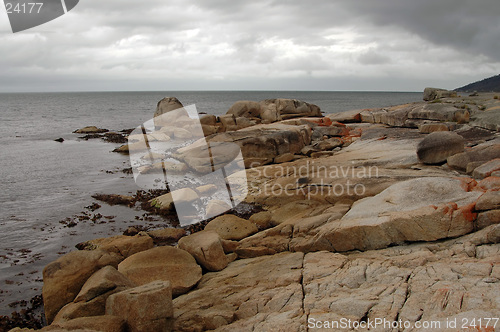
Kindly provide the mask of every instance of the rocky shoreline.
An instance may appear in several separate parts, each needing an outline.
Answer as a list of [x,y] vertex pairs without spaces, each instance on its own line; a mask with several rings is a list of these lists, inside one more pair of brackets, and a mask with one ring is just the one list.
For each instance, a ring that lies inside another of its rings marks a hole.
[[[436,89],[426,89],[423,102],[374,109],[356,110],[322,116],[318,106],[295,100],[275,99],[258,102],[239,101],[223,116],[204,115],[200,120],[208,143],[235,142],[243,153],[248,192],[244,200],[245,213],[231,210],[196,227],[143,231],[89,241],[44,268],[43,298],[48,326],[41,330],[129,331],[296,331],[321,330],[327,322],[352,321],[359,327],[370,320],[381,319],[391,322],[408,322],[409,327],[379,326],[376,331],[416,331],[417,322],[441,323],[441,331],[468,331],[473,321],[478,331],[496,331],[492,319],[500,317],[500,140],[500,102],[494,93],[461,97],[452,92]],[[157,214],[174,215],[171,192],[165,191],[143,199],[143,207]],[[186,169],[204,170],[204,162],[194,148],[178,155]],[[166,98],[158,103],[156,119],[183,106],[174,98]],[[160,131],[162,137],[190,137],[180,118],[175,132]],[[119,137],[96,128],[88,128],[80,133],[121,141]],[[210,157],[222,164],[228,162],[227,150],[214,148]],[[185,197],[187,204],[198,200],[208,188],[197,187]],[[136,197],[107,197],[114,202],[135,202]],[[339,328],[332,325],[332,331],[367,330],[353,326]],[[129,153],[135,147],[130,143],[118,148],[116,152]],[[213,202],[211,208],[225,211],[224,202]],[[450,320],[467,323],[452,329]]]

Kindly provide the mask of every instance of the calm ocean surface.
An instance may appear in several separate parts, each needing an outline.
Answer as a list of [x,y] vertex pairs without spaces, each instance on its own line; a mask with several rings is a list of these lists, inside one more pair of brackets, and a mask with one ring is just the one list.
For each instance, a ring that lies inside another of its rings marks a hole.
[[[220,115],[225,113],[232,104],[239,100],[251,100],[258,101],[270,98],[294,98],[317,104],[325,114],[355,109],[387,106],[422,100],[422,93],[392,92],[309,92],[235,91],[231,92],[145,92],[57,93],[16,93],[0,94],[0,270],[0,315],[9,313],[15,309],[7,305],[13,301],[30,298],[42,292],[41,272],[44,266],[61,254],[72,250],[78,242],[102,236],[121,234],[128,226],[140,223],[133,218],[142,215],[142,211],[135,211],[128,208],[103,206],[98,212],[104,215],[115,215],[115,222],[103,224],[87,222],[68,229],[58,221],[80,214],[93,200],[90,196],[95,193],[134,193],[139,188],[135,186],[132,176],[122,174],[121,169],[128,167],[128,157],[109,152],[119,145],[95,140],[79,140],[77,135],[71,133],[76,129],[89,125],[115,130],[134,128],[152,117],[158,101],[166,96],[175,96],[185,105],[196,104],[198,112]],[[60,137],[65,139],[64,143],[53,142]]]

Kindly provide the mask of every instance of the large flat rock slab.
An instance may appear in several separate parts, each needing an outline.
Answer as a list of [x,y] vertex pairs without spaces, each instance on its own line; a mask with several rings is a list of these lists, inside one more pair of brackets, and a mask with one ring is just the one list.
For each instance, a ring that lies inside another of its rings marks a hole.
[[409,211],[432,205],[436,206],[452,202],[456,203],[459,207],[467,205],[476,201],[482,193],[478,192],[471,192],[466,190],[463,185],[464,182],[457,178],[433,177],[414,179],[395,184],[376,196],[356,202],[348,213],[341,219],[344,221],[365,218],[378,218],[390,212],[403,211]]
[[312,251],[324,249],[331,251],[339,251],[381,249],[396,244],[419,241],[431,241],[463,235],[473,231],[476,215],[473,211],[475,203],[482,193],[478,191],[469,191],[463,180],[450,178],[430,177],[410,180],[393,185],[376,196],[358,201],[352,206],[351,210],[338,221],[332,221],[321,227],[315,235],[310,246],[304,245],[303,250]]
[[[481,331],[493,331],[491,322],[488,330],[484,318],[497,317],[500,311],[498,282],[500,274],[498,238],[500,227],[496,226],[458,239],[438,244],[418,244],[345,255],[328,252],[308,253],[304,259],[303,278],[304,294],[304,308],[308,318],[309,331],[394,331],[378,324],[375,328],[333,325],[331,329],[320,329],[328,324],[340,324],[341,320],[355,322],[382,320],[392,322],[400,320],[411,327],[402,329],[403,331],[423,331],[414,327],[416,322],[435,322],[436,328],[428,330],[445,331],[469,331],[473,329],[462,328],[462,323],[483,318]],[[460,323],[455,329],[446,329],[446,322],[456,320]]]
[[498,104],[492,106],[484,111],[473,115],[471,119],[471,125],[496,131],[500,131],[500,102],[496,103]]
[[277,330],[281,327],[289,326],[290,331],[305,331],[306,320],[302,308],[302,301],[303,295],[301,286],[303,253],[283,253],[278,255],[237,261],[230,263],[227,268],[219,272],[204,275],[197,288],[191,292],[179,297],[174,300],[175,331],[198,331],[207,330],[230,331],[266,331]]
[[[395,321],[401,320],[413,324],[418,321],[444,321],[457,317],[476,318],[497,317],[500,310],[498,281],[500,277],[500,268],[498,264],[500,256],[500,225],[494,225],[473,234],[437,243],[423,243],[392,247],[386,249],[342,254],[323,251],[305,254],[288,252],[274,255],[235,261],[222,271],[206,274],[195,290],[174,300],[175,331],[323,331],[325,322],[338,322],[342,319],[360,322],[377,318]],[[363,329],[340,327],[328,331],[368,331]],[[393,331],[379,327],[376,331]]]

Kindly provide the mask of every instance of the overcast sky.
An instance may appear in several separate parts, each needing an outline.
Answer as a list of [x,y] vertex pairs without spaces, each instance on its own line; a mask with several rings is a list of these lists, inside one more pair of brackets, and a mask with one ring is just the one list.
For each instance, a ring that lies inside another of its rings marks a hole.
[[384,91],[422,91],[427,85],[452,89],[500,73],[500,1],[496,0],[286,0],[103,0],[81,0],[73,10],[49,23],[16,34],[12,33],[5,9],[0,11],[0,91],[52,91],[179,90],[361,90]]

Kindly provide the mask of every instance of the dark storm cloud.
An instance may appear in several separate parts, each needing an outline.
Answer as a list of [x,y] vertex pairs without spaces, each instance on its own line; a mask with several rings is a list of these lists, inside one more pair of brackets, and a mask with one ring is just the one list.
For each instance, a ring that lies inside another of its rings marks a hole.
[[0,91],[24,86],[28,89],[45,88],[58,89],[126,89],[319,89],[324,83],[324,89],[386,89],[421,90],[423,83],[451,88],[497,73],[500,69],[500,23],[497,17],[500,7],[498,0],[465,1],[461,0],[379,0],[375,1],[273,0],[240,1],[228,0],[180,0],[108,1],[84,0],[68,14],[45,25],[19,34],[11,34],[6,14],[0,13],[0,69],[3,74],[0,80]]
[[354,16],[362,17],[378,26],[390,26],[406,30],[438,45],[446,45],[462,51],[466,51],[475,54],[484,54],[493,59],[500,60],[500,44],[494,41],[500,39],[500,21],[498,17],[500,10],[500,2],[496,0],[479,0],[475,1],[457,0],[421,0],[417,1],[403,0],[365,1],[353,0],[344,3]]

